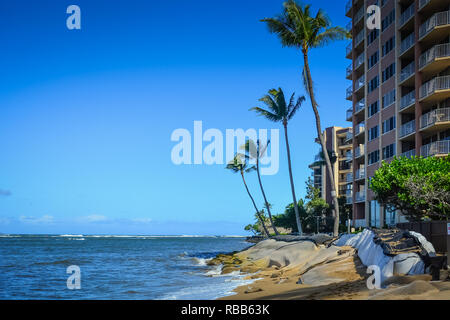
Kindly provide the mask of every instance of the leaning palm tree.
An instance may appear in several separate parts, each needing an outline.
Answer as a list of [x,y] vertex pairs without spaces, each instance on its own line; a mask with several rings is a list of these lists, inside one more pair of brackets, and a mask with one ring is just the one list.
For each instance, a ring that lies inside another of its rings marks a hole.
[[[293,47],[302,51],[304,63],[303,74],[304,84],[308,93],[315,116],[317,133],[323,150],[326,150],[324,139],[322,134],[320,117],[318,110],[318,104],[315,98],[313,83],[309,66],[308,54],[310,49],[321,47],[335,40],[342,40],[350,38],[351,34],[341,27],[332,27],[329,19],[326,15],[320,8],[315,16],[311,15],[310,5],[303,5],[299,4],[294,0],[289,0],[283,4],[284,8],[283,12],[278,16],[274,18],[265,18],[262,21],[267,23],[270,32],[277,34],[281,41],[283,47]],[[339,206],[336,191],[335,181],[331,181],[331,194],[333,198],[335,220],[334,223],[334,236],[338,235],[339,227]],[[333,176],[333,169],[328,154],[324,153],[327,170],[330,176]]]
[[273,229],[276,235],[280,235],[274,224],[270,208],[270,205],[267,199],[262,183],[260,173],[260,159],[264,157],[268,146],[270,144],[270,140],[265,144],[261,144],[259,138],[256,143],[252,140],[248,139],[244,145],[240,147],[243,150],[245,150],[245,156],[247,159],[251,159],[256,161],[256,170],[261,191],[265,202],[265,206],[268,212],[269,219]]
[[232,171],[235,173],[240,173],[245,187],[248,194],[252,202],[262,226],[265,234],[267,237],[270,235],[265,225],[264,220],[259,211],[257,207],[253,197],[250,192],[246,182],[244,174],[256,170],[255,166],[249,167],[247,162],[245,158],[240,154],[236,154],[232,161],[231,160],[225,168]]
[[[267,110],[257,107],[250,109],[265,117],[269,120],[275,122],[281,122],[284,128],[286,147],[287,151],[288,165],[293,203],[297,203],[293,178],[292,171],[291,159],[287,127],[288,123],[293,117],[305,100],[304,96],[299,97],[295,102],[295,92],[291,97],[288,104],[286,101],[284,94],[280,87],[278,90],[274,89],[270,90],[267,95],[266,95],[260,99],[268,108]],[[302,229],[298,207],[294,206],[298,230],[300,235],[302,234]]]

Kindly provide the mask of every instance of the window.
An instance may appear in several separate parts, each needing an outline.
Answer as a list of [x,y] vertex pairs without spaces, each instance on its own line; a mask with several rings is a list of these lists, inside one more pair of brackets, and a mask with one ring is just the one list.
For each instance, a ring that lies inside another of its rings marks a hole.
[[374,77],[372,80],[369,81],[368,90],[369,93],[373,91],[377,88],[378,88],[379,84],[379,76]]
[[382,56],[384,57],[386,55],[395,48],[395,37],[392,37],[392,38],[385,42],[382,47]]
[[385,207],[384,210],[384,220],[386,225],[390,227],[396,225],[396,211],[394,210],[390,210]]
[[395,9],[389,13],[389,15],[382,20],[382,31],[384,31],[394,22],[395,18]]
[[391,131],[395,129],[396,127],[396,117],[394,116],[383,122],[383,134]]
[[383,156],[383,160],[388,159],[394,156],[395,154],[395,143],[390,145],[389,145],[383,148],[382,150]]
[[379,34],[379,30],[377,29],[375,29],[369,33],[368,38],[368,45],[369,45],[377,39]]
[[377,102],[373,103],[370,105],[368,110],[369,116],[370,117],[377,113],[379,110],[379,101],[375,101]]
[[379,134],[379,127],[378,125],[374,127],[370,129],[369,128],[368,135],[368,140],[371,141],[377,138],[378,138]]
[[391,91],[390,92],[383,96],[382,101],[382,105],[383,109],[390,106],[391,105],[395,102],[396,98],[396,91],[395,89]]
[[378,162],[379,160],[379,150],[377,150],[368,154],[368,164],[371,165]]
[[371,56],[368,60],[368,68],[370,69],[375,65],[378,63],[379,59],[379,51],[376,52],[376,53]]
[[382,76],[382,81],[383,83],[387,81],[389,79],[394,75],[395,75],[395,63],[393,63],[383,71]]
[[379,203],[375,200],[371,200],[373,201],[370,201],[369,211],[370,221],[370,226],[376,228],[381,228],[380,213],[380,207]]

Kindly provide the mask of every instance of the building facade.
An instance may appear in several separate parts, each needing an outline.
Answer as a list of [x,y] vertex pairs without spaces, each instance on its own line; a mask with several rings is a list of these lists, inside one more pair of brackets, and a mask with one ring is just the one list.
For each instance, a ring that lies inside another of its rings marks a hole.
[[[352,122],[353,138],[352,173],[349,179],[353,191],[347,201],[353,203],[353,225],[381,227],[403,221],[402,217],[394,212],[389,212],[377,203],[368,187],[369,180],[380,166],[382,161],[390,162],[394,156],[447,156],[450,148],[450,0],[350,0],[346,6],[345,13],[351,20],[347,27],[354,37],[347,48],[346,57],[352,61],[346,72],[346,78],[352,81],[352,85],[347,89],[346,97],[352,107],[347,110],[347,120]],[[381,9],[381,29],[371,29],[367,27],[367,8],[372,5],[378,5]]]
[[338,197],[345,197],[351,193],[351,188],[352,186],[347,183],[347,176],[352,170],[350,161],[352,150],[351,133],[352,128],[330,127],[324,130],[323,134],[326,146],[328,150],[333,156],[331,160],[333,168],[333,177],[330,177],[326,168],[325,162],[321,153],[319,153],[315,156],[314,161],[309,167],[313,170],[312,175],[314,186],[321,191],[321,197],[332,207],[331,184],[332,179],[335,184]]

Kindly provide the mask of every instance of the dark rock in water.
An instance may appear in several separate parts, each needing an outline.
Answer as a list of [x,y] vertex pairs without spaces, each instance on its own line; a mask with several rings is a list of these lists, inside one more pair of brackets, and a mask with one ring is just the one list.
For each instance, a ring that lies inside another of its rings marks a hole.
[[296,284],[300,284],[299,285],[303,284],[303,282],[301,278],[300,277]]

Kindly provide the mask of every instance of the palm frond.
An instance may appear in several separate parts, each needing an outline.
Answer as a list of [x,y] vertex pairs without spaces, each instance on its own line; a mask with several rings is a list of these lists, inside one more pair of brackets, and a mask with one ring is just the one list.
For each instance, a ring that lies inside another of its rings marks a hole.
[[299,109],[304,101],[306,100],[305,96],[302,96],[298,98],[296,103],[292,109],[288,116],[288,120],[291,120]]
[[278,122],[282,119],[276,114],[272,113],[268,111],[258,107],[254,107],[249,110],[254,111],[258,114],[265,117],[267,119],[274,122]]

